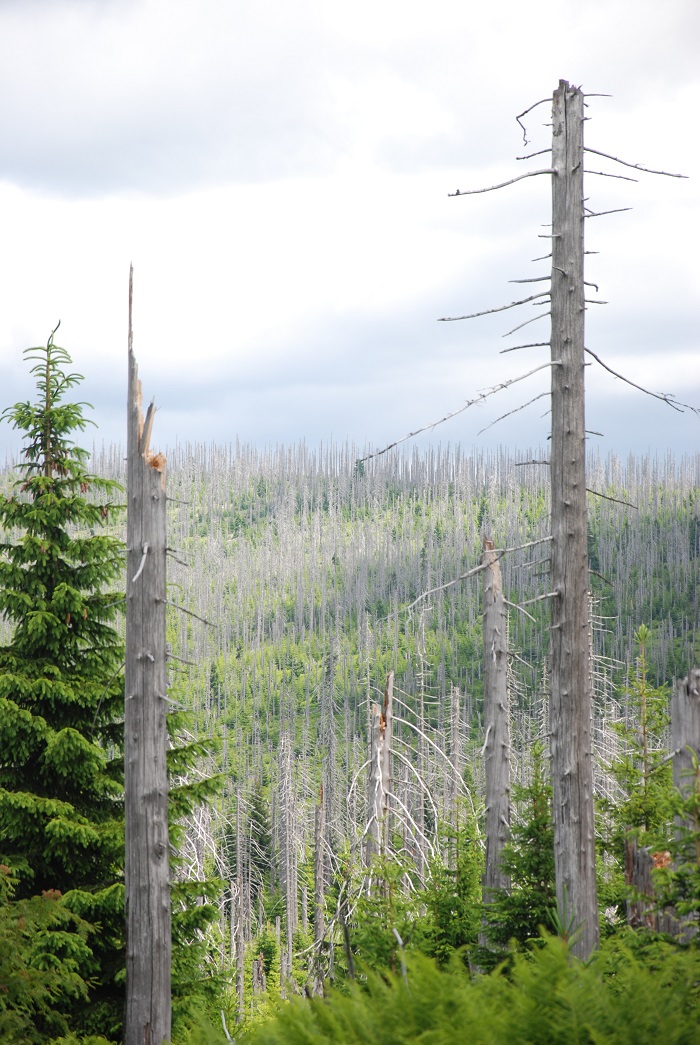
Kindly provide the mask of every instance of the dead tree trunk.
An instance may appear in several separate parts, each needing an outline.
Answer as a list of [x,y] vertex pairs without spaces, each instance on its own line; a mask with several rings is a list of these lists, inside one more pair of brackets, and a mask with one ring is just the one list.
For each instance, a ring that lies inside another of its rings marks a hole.
[[[697,802],[697,796],[700,792],[700,770],[697,765],[700,758],[700,668],[689,670],[687,677],[675,685],[671,701],[671,719],[674,783],[685,801],[696,796],[696,801],[691,805],[692,813],[676,820],[676,835],[685,852],[685,858],[700,867],[700,818]],[[689,919],[684,919],[679,934],[683,943],[687,943],[698,935],[698,917],[696,913]],[[684,838],[689,841],[684,845]]]
[[564,921],[579,930],[573,951],[586,958],[599,942],[595,871],[594,822],[592,770],[592,692],[590,662],[584,399],[584,313],[583,94],[561,80],[553,101],[552,183],[553,191],[551,301],[552,417],[551,464],[552,590],[551,758],[557,906]]
[[314,993],[321,994],[323,988],[321,955],[325,933],[325,811],[323,789],[321,784],[318,803],[315,812],[314,873],[314,932],[315,966]]
[[125,696],[125,780],[126,836],[125,873],[127,931],[125,1045],[158,1045],[171,1039],[171,920],[169,862],[166,703],[166,528],[165,457],[150,450],[149,444],[155,409],[152,402],[143,421],[142,393],[132,346],[132,277],[130,273],[129,296],[127,522],[126,671]]
[[370,729],[370,762],[366,856],[366,865],[370,865],[373,857],[386,850],[388,823],[388,807],[391,782],[391,751],[393,704],[393,691],[394,671],[387,674],[383,710],[376,704],[372,706]]
[[[688,672],[688,676],[675,686],[671,702],[671,718],[674,786],[680,791],[684,798],[688,798],[697,786],[693,763],[693,752],[696,758],[700,758],[700,669],[695,668]],[[697,831],[697,826],[691,820],[684,825],[691,831]],[[700,852],[698,858],[700,863]]]
[[493,895],[493,890],[509,888],[510,880],[501,868],[501,854],[509,835],[510,819],[510,713],[507,680],[507,625],[499,561],[493,540],[484,538],[484,563],[488,565],[483,574],[484,717],[486,734],[484,744],[486,799],[486,864],[483,882],[483,901],[486,905]]

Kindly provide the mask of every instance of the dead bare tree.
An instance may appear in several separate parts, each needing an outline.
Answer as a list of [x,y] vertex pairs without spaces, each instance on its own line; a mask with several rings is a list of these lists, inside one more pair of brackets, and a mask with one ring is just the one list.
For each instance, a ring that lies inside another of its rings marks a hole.
[[590,657],[591,637],[587,535],[584,346],[585,289],[584,284],[583,93],[561,80],[553,101],[552,171],[551,372],[552,420],[550,466],[552,548],[549,583],[552,595],[550,733],[556,888],[560,916],[578,932],[574,948],[584,958],[599,944],[595,865],[595,836],[592,751],[593,710]]
[[[668,174],[626,162],[593,149],[583,150],[584,93],[562,79],[553,97],[553,133],[550,165],[485,188],[453,193],[460,196],[500,189],[527,178],[548,174],[552,183],[551,252],[536,260],[552,259],[551,274],[514,282],[549,282],[549,288],[498,307],[464,315],[442,318],[443,323],[470,319],[534,303],[548,305],[545,311],[513,327],[505,336],[510,336],[533,322],[551,316],[550,340],[512,346],[504,352],[550,345],[550,361],[484,391],[436,421],[422,427],[363,459],[379,456],[395,445],[443,422],[545,368],[550,367],[552,428],[550,462],[528,462],[550,464],[551,502],[551,590],[537,598],[552,600],[550,727],[557,901],[563,924],[576,930],[574,952],[586,958],[599,941],[595,872],[594,813],[592,754],[592,698],[586,492],[586,459],[585,400],[584,369],[586,352],[606,369],[642,391],[648,391],[614,371],[584,345],[585,286],[584,271],[584,220],[626,208],[595,212],[586,206],[583,189],[585,151],[648,173]],[[667,394],[647,393],[674,409],[699,411]],[[485,568],[483,564],[440,586],[441,590]]]
[[144,420],[142,413],[142,393],[133,351],[132,318],[133,270],[129,282],[128,401],[126,660],[125,710],[125,781],[126,837],[125,872],[127,933],[126,978],[125,1045],[159,1045],[171,1038],[171,914],[169,864],[166,698],[166,461],[162,454],[151,452],[150,440],[155,409],[151,402]]
[[483,884],[483,903],[488,903],[494,890],[509,888],[510,880],[501,867],[502,850],[509,837],[510,816],[510,705],[507,681],[507,621],[502,586],[500,565],[493,540],[484,538],[484,560],[487,566],[483,576],[484,609],[483,620],[484,655],[484,711],[485,739],[483,749],[485,763],[486,851],[486,863]]

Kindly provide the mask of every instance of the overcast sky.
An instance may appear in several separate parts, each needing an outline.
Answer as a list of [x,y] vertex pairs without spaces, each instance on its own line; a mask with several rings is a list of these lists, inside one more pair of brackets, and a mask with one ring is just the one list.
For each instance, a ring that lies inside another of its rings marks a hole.
[[[525,295],[511,280],[543,275],[550,205],[549,177],[533,178],[491,194],[449,199],[448,193],[506,180],[548,161],[515,158],[550,145],[549,105],[528,114],[528,148],[514,116],[552,93],[561,78],[611,98],[588,98],[586,144],[633,163],[690,175],[689,181],[641,174],[637,183],[589,175],[585,191],[594,210],[631,206],[633,210],[587,221],[587,273],[608,305],[589,306],[586,345],[635,382],[700,407],[698,114],[700,110],[700,4],[695,0],[587,0],[564,6],[559,1],[371,0],[55,0],[0,0],[0,388],[3,407],[32,392],[21,350],[44,341],[60,318],[58,343],[67,347],[85,380],[80,396],[93,403],[97,441],[124,442],[128,269],[135,264],[134,343],[146,399],[157,399],[154,442],[163,448],[177,441],[276,443],[346,441],[377,448],[546,360],[547,348],[498,354],[519,339],[502,335],[536,313],[529,307],[463,323],[439,324],[437,318],[491,308]],[[602,452],[700,450],[700,421],[631,390],[595,365],[588,369],[588,423]],[[548,388],[547,369],[434,430],[435,441],[525,449],[546,444],[548,402],[544,398],[480,435],[485,425]],[[547,318],[527,327],[525,341],[547,341]],[[588,157],[589,169],[633,174],[599,157]],[[0,426],[0,456],[13,441],[9,427]]]

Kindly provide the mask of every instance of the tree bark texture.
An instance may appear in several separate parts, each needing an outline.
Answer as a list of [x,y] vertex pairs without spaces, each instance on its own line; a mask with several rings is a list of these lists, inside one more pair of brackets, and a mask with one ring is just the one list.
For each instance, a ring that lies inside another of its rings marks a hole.
[[394,671],[387,673],[383,710],[376,704],[372,705],[370,727],[370,761],[366,855],[366,863],[368,867],[374,857],[385,850],[387,841],[389,798],[391,783],[391,751],[393,708],[393,693]]
[[158,1045],[171,1039],[171,918],[169,864],[166,702],[166,525],[165,458],[149,449],[154,408],[152,403],[143,422],[142,391],[133,354],[131,314],[132,280],[130,275],[129,310],[127,520],[126,675],[125,691],[126,915],[127,927],[125,1045]]
[[510,821],[510,712],[507,679],[507,624],[499,560],[493,540],[484,538],[484,562],[487,566],[483,573],[484,715],[485,733],[484,752],[485,761],[486,845],[486,864],[483,882],[483,901],[487,904],[495,889],[509,888],[510,880],[501,868],[501,854],[509,835]]
[[591,681],[585,456],[584,321],[583,94],[561,80],[553,100],[552,186],[553,190],[551,298],[552,432],[550,461],[552,530],[552,665],[550,718],[556,889],[559,911],[564,922],[578,930],[573,952],[586,958],[599,942],[595,871],[594,820],[592,768],[592,685]]
[[[671,718],[674,786],[679,789],[684,798],[689,798],[697,784],[693,767],[693,753],[700,759],[700,669],[694,667],[683,680],[677,683],[672,694],[671,707]],[[691,831],[696,829],[693,823],[689,821],[686,826]]]

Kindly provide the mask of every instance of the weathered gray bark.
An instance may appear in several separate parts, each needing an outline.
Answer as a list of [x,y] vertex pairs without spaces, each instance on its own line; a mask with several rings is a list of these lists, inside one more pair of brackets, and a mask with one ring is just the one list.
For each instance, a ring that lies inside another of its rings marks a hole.
[[314,863],[314,940],[317,947],[321,945],[325,932],[325,905],[324,901],[325,883],[325,812],[323,792],[323,787],[321,786],[319,796],[319,801],[315,811],[315,840]]
[[[695,668],[690,670],[686,678],[676,684],[671,699],[671,718],[674,785],[685,798],[689,797],[697,786],[693,766],[693,753],[700,759],[700,669]],[[689,830],[698,830],[692,822],[685,824]]]
[[391,783],[391,748],[393,708],[393,693],[394,671],[387,674],[383,710],[376,704],[372,705],[370,728],[370,761],[367,840],[365,857],[368,867],[374,857],[385,850],[387,841],[389,798]]
[[143,422],[142,393],[132,346],[132,278],[130,274],[129,296],[127,526],[126,666],[125,697],[125,778],[126,834],[125,874],[127,923],[125,1045],[160,1045],[171,1038],[171,916],[169,870],[168,802],[166,706],[166,528],[165,457],[150,450],[149,444],[154,412],[152,403]]
[[315,811],[314,854],[314,904],[313,913],[316,974],[314,978],[314,993],[322,993],[321,951],[325,934],[325,814],[323,787],[321,785],[318,804]]
[[[700,790],[700,771],[696,768],[700,757],[700,668],[692,668],[684,679],[676,684],[671,699],[671,719],[674,784],[686,800]],[[694,840],[694,852],[686,854],[700,866],[700,820],[696,812],[689,816],[677,819],[676,828],[677,836],[682,839],[684,832],[690,832]],[[698,934],[698,919],[696,914],[689,919],[685,919],[677,932],[683,943],[687,943]]]
[[485,735],[484,745],[486,801],[486,864],[483,882],[483,902],[488,903],[495,889],[509,888],[510,879],[501,869],[502,850],[509,836],[510,820],[510,712],[507,679],[507,624],[499,561],[493,540],[484,538],[484,563],[488,565],[483,574],[484,717]]
[[553,100],[552,183],[553,189],[551,300],[552,430],[550,463],[551,485],[552,549],[551,567],[552,597],[551,758],[557,901],[561,917],[578,931],[574,952],[586,958],[599,942],[596,890],[592,766],[592,688],[591,684],[585,457],[584,321],[583,94],[561,80]]

